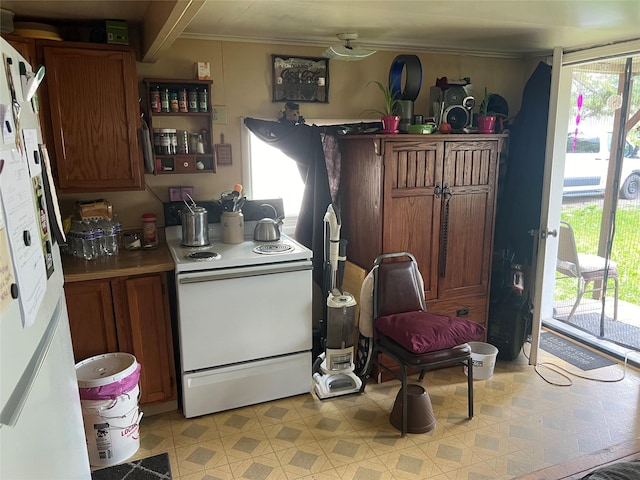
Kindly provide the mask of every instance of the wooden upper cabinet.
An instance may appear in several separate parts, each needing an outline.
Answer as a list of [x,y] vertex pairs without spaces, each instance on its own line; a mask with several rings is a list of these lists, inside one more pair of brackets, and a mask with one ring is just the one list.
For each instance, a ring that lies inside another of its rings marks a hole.
[[43,90],[41,115],[46,115],[45,141],[48,145],[59,189],[65,193],[98,191],[143,190],[144,179],[143,162],[139,139],[140,118],[135,58],[134,52],[130,47],[66,42],[37,41],[37,55],[46,68],[46,81]]
[[36,55],[35,40],[16,35],[8,34],[3,34],[2,37],[14,48],[22,55],[24,59],[28,61],[33,68],[37,67],[36,59]]

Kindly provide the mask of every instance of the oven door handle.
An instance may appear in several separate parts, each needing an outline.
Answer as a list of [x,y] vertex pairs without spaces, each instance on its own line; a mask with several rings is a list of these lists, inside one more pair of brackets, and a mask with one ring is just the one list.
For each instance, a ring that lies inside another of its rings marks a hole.
[[179,274],[177,283],[182,284],[197,283],[248,277],[253,276],[268,275],[308,270],[312,270],[313,266],[311,261],[299,262],[289,264],[285,264],[254,266],[225,270],[202,272],[191,274]]

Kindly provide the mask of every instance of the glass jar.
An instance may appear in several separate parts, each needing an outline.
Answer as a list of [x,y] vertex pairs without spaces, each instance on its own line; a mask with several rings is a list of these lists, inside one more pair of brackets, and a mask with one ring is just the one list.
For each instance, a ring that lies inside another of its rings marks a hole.
[[171,135],[172,129],[159,129],[158,133],[159,143],[159,155],[169,155],[173,154],[172,149],[172,144]]
[[142,241],[143,248],[154,248],[158,246],[158,239],[156,221],[156,215],[152,213],[147,213],[142,215],[143,229],[143,243]]
[[193,133],[189,133],[189,146],[192,153],[197,153],[198,145],[198,140],[199,134],[196,132],[191,132]]
[[156,155],[158,155],[162,154],[160,147],[160,129],[155,128],[153,131],[154,151]]
[[198,154],[203,154],[205,153],[203,136],[202,135],[198,133],[197,135],[196,152]]
[[190,150],[189,145],[188,132],[185,130],[177,130],[178,144],[178,154],[188,154]]
[[177,154],[178,150],[178,145],[177,130],[175,129],[169,129],[170,131],[171,151],[172,156],[173,155]]

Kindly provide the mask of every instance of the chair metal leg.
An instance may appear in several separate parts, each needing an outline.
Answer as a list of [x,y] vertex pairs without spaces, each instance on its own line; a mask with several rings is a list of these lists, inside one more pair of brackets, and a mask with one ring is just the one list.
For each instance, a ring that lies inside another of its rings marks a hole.
[[470,419],[474,416],[473,393],[473,361],[470,356],[467,360],[468,385],[468,416]]
[[584,284],[580,278],[579,281],[579,286],[577,298],[568,317],[566,321],[569,322],[575,313],[580,302],[587,288],[589,282],[584,282]]
[[408,408],[407,404],[408,400],[407,375],[407,370],[405,365],[401,362],[401,370],[402,376],[401,380],[402,396],[402,436],[406,436],[408,428]]
[[613,277],[614,283],[614,316],[613,320],[615,321],[617,320],[618,308],[618,299],[619,281],[618,277]]

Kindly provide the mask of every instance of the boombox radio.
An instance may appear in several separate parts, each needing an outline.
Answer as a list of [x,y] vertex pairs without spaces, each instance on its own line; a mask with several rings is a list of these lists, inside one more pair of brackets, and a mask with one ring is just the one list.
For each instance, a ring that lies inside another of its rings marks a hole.
[[475,100],[471,92],[471,84],[462,85],[450,84],[446,90],[433,86],[430,90],[430,105],[433,110],[429,113],[439,120],[441,116],[441,122],[445,122],[451,125],[453,131],[461,131],[466,128],[471,126],[473,118],[472,111],[475,105]]

